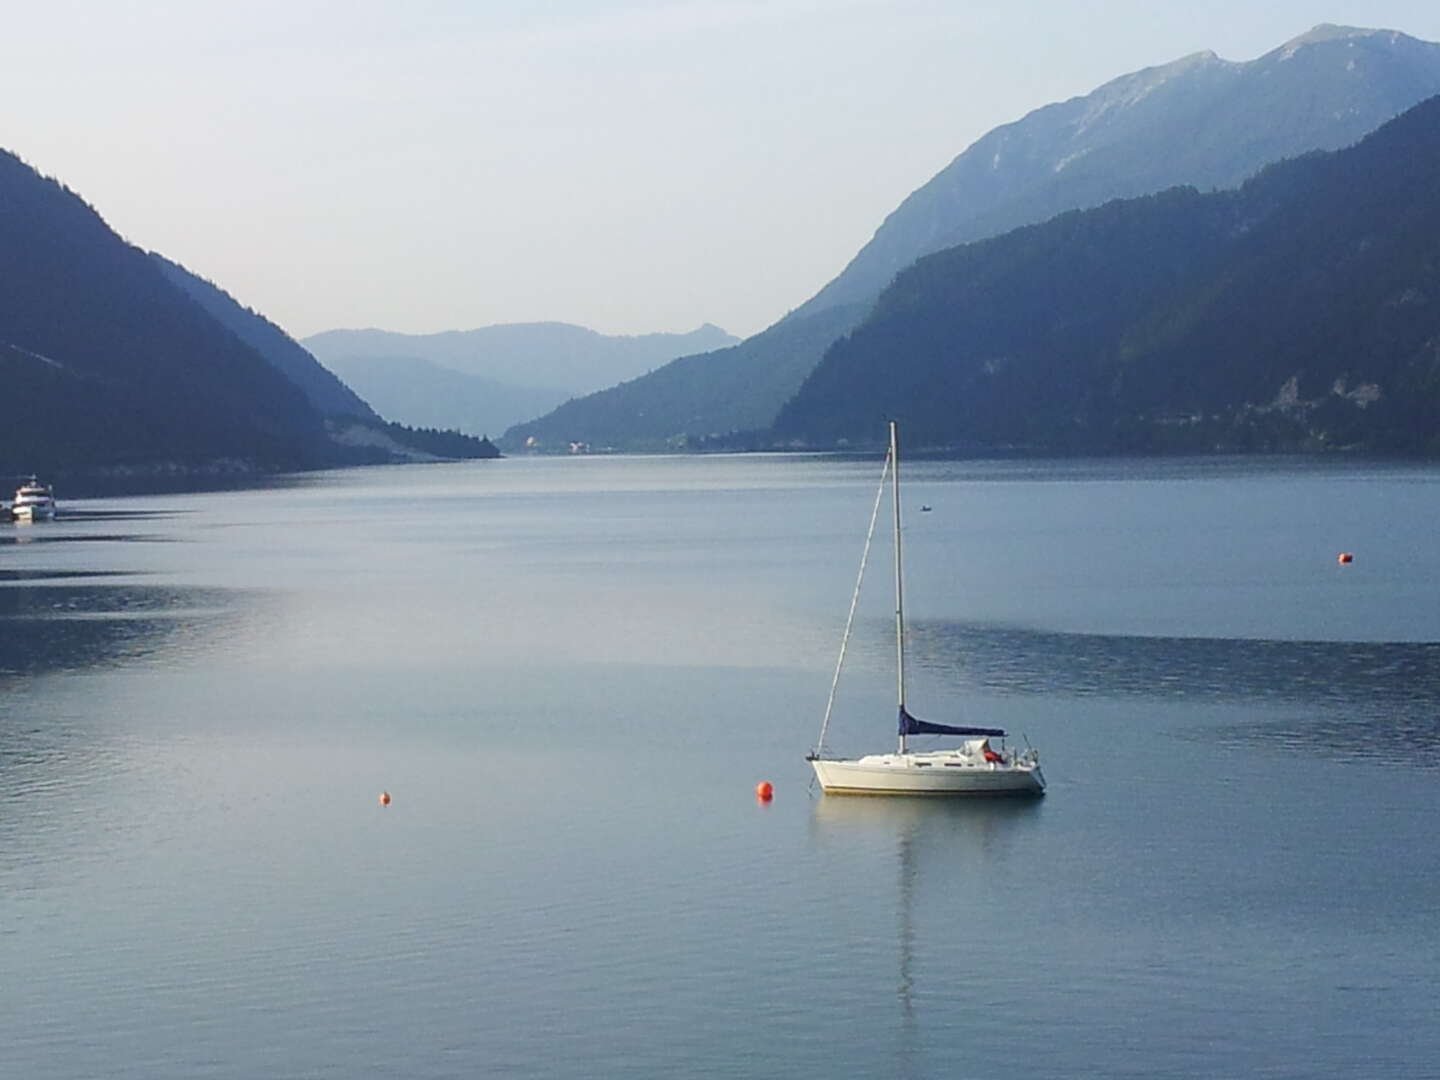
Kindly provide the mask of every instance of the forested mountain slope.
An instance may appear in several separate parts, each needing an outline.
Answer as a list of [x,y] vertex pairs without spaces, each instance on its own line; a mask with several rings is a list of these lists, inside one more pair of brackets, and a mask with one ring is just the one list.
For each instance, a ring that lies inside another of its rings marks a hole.
[[1111,204],[928,256],[897,277],[865,322],[833,347],[776,421],[774,438],[813,445],[874,441],[888,418],[901,419],[911,444],[1081,452],[1354,448],[1390,452],[1440,454],[1440,97],[1422,103],[1354,147],[1275,165],[1237,191],[1203,194],[1188,188]]
[[77,195],[0,150],[0,380],[7,406],[0,428],[0,474],[174,473],[266,471],[440,456],[497,456],[489,442],[386,424],[270,322],[177,266],[126,243]]
[[43,178],[13,155],[0,151],[0,375],[6,389],[7,413],[0,425],[0,471],[50,470],[86,464],[234,460],[262,467],[290,467],[329,460],[330,447],[321,416],[293,383],[173,285],[149,256],[118,238],[89,206],[55,181]]
[[216,319],[258,352],[303,391],[317,410],[328,416],[345,415],[378,419],[373,408],[285,332],[259,313],[240,304],[226,291],[157,253],[150,254],[170,281],[182,289]]

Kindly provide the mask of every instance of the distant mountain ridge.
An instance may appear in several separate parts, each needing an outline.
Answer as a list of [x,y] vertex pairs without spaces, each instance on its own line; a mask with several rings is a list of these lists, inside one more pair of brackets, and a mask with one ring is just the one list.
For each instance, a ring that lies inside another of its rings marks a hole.
[[562,403],[569,395],[553,389],[519,386],[456,371],[427,359],[412,357],[381,357],[347,356],[330,361],[345,380],[369,401],[378,402],[388,415],[404,418],[407,423],[446,430],[457,430],[481,435],[498,434],[514,423],[516,418],[540,415]]
[[415,356],[459,372],[519,386],[541,387],[565,393],[584,393],[627,380],[678,357],[724,347],[741,340],[709,322],[684,334],[606,334],[570,323],[502,323],[468,330],[446,330],[433,334],[401,334],[388,330],[327,330],[300,340],[322,363],[354,357],[386,360]]
[[[1440,46],[1391,31],[1320,26],[1253,61],[1232,63],[1205,52],[1114,79],[1089,95],[1041,108],[982,137],[900,205],[837,278],[771,329],[733,348],[682,360],[680,370],[663,369],[609,391],[569,403],[564,408],[505,434],[508,444],[532,437],[551,446],[579,436],[600,446],[686,445],[700,438],[750,427],[767,428],[832,342],[860,323],[893,275],[925,254],[1041,221],[1062,212],[1186,184],[1203,188],[1233,186],[1273,161],[1315,150],[1343,147],[1432,94],[1440,93]],[[769,385],[765,399],[752,394],[747,409],[737,411],[727,387]],[[815,327],[821,317],[833,334],[774,333],[787,325]]]
[[777,401],[783,401],[799,386],[826,345],[854,323],[854,309],[842,306],[783,321],[739,344],[709,353],[682,357],[643,377],[570,401],[537,420],[516,425],[505,432],[504,442],[517,448],[531,438],[553,449],[574,442],[596,447],[619,446],[632,450],[674,450],[694,443],[694,435],[678,438],[672,432],[705,433],[767,429],[774,417]]
[[1203,194],[1190,187],[1108,204],[925,257],[897,277],[862,324],[834,345],[776,421],[773,437],[814,446],[875,441],[889,418],[901,420],[911,444],[1090,453],[1357,449],[1393,453],[1440,455],[1440,113],[1439,95],[1390,122],[1355,146],[1277,164],[1237,189]]
[[681,355],[725,347],[740,340],[709,323],[687,333],[653,333],[641,335],[606,335],[582,326],[561,322],[503,324],[425,334],[408,334],[375,329],[336,329],[311,335],[300,342],[324,363],[355,357],[387,359],[417,357],[457,371],[498,381],[577,394],[629,379]]
[[575,324],[548,322],[507,324],[429,334],[405,334],[375,329],[326,331],[304,339],[303,344],[329,368],[354,385],[384,413],[415,423],[436,424],[473,433],[498,432],[552,409],[571,398],[622,382],[660,367],[680,356],[726,346],[739,340],[709,323],[687,333],[654,333],[642,335],[605,335]]

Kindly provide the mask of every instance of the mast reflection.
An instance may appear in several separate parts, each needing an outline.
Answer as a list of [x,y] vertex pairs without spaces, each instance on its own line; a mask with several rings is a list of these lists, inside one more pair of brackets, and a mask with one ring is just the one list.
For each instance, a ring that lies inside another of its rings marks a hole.
[[[943,887],[948,877],[981,879],[1024,850],[1026,835],[1044,812],[1043,801],[920,797],[866,797],[820,796],[814,802],[811,833],[821,847],[854,855],[866,867],[880,872],[887,863],[893,865],[895,876],[895,997],[898,1008],[898,1075],[905,1077],[925,1075],[920,1062],[924,1013],[921,1008],[923,964],[917,966],[917,948],[924,911],[922,900],[928,875],[931,894]],[[948,905],[940,914],[949,923],[965,924],[965,912]]]

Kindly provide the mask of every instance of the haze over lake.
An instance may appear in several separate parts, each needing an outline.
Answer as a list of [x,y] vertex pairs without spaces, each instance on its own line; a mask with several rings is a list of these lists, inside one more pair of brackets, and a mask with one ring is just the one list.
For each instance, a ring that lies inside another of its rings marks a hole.
[[[759,456],[525,459],[307,474],[270,490],[72,502],[60,522],[0,527],[0,1036],[6,1076],[57,1078],[596,1076],[1422,1077],[1440,1056],[1435,811],[1440,754],[1440,467],[1319,461],[906,462],[904,473],[912,710],[930,720],[1001,725],[1039,748],[1051,791],[1035,803],[842,798],[812,793],[804,754],[815,741],[881,463],[877,459]],[[885,569],[874,563],[832,733],[836,750],[866,752],[893,746],[892,624]],[[751,794],[760,779],[776,785],[769,805]]]

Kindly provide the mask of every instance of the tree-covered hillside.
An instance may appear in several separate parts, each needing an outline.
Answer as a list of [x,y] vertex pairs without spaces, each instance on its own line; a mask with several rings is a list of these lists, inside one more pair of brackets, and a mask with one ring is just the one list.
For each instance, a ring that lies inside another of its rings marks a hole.
[[213,317],[261,355],[303,391],[317,410],[326,416],[345,415],[378,419],[373,409],[349,387],[321,364],[282,329],[254,310],[243,306],[226,291],[157,253],[150,254],[169,280],[183,290]]
[[244,307],[226,291],[155,252],[150,255],[169,280],[202,306],[204,310],[294,383],[326,419],[325,430],[333,445],[326,450],[327,456],[338,463],[497,458],[500,454],[488,438],[462,433],[457,423],[440,421],[411,426],[383,419],[368,403],[283,330],[252,308]]
[[1440,97],[1423,103],[1349,150],[1314,155],[1273,167],[1235,192],[1201,194],[1187,188],[1109,205],[929,256],[896,278],[865,323],[835,345],[775,423],[774,437],[813,445],[877,439],[887,418],[901,419],[911,444],[1020,447],[1083,452],[1352,448],[1440,454],[1440,115]]
[[233,460],[271,469],[327,461],[329,447],[320,415],[292,383],[172,285],[147,254],[119,239],[87,204],[54,181],[41,177],[12,154],[0,151],[0,372],[9,405],[0,428],[0,471],[47,471],[89,464]]
[[67,475],[119,472],[124,474],[264,471],[414,459],[497,456],[490,442],[446,431],[418,431],[385,422],[273,324],[179,267],[123,242],[81,198],[0,150],[0,381],[8,406],[0,427],[0,474]]

